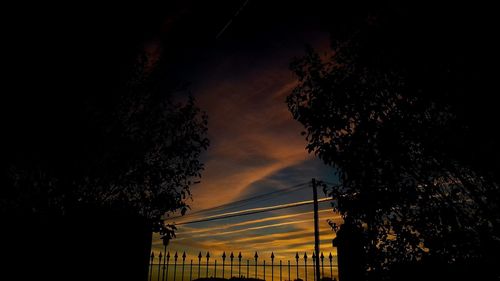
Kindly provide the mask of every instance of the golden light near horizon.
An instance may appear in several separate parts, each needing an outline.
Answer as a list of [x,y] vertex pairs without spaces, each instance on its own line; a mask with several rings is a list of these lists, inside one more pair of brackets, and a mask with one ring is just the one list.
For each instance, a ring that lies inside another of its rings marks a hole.
[[[203,278],[206,274],[206,270],[203,266],[207,263],[206,254],[210,255],[209,277],[215,275],[213,264],[218,263],[218,277],[222,277],[222,257],[225,253],[226,258],[225,263],[229,266],[229,256],[231,252],[236,256],[242,254],[242,275],[246,276],[248,269],[250,278],[256,274],[260,278],[271,279],[271,273],[268,267],[271,262],[271,255],[275,255],[276,271],[281,260],[284,279],[288,278],[288,263],[290,262],[291,273],[295,278],[298,270],[300,276],[305,276],[306,267],[309,275],[313,277],[312,256],[314,250],[313,219],[312,205],[307,206],[301,206],[299,210],[290,209],[273,211],[265,215],[256,218],[252,215],[235,222],[225,222],[224,219],[211,222],[209,226],[205,225],[199,226],[195,224],[178,226],[177,237],[170,242],[166,249],[172,257],[171,263],[176,252],[179,257],[186,253],[185,266],[189,268],[192,275],[191,261],[194,265],[194,277],[198,275],[197,268],[199,262],[202,268],[200,274]],[[320,203],[321,207],[319,211],[320,251],[326,258],[322,268],[326,271],[325,276],[332,276],[338,279],[337,266],[337,251],[332,245],[335,234],[327,223],[328,218],[340,224],[341,220],[339,215],[335,214],[326,203]],[[153,250],[157,256],[164,251],[164,246],[158,235],[154,237]],[[306,252],[309,258],[309,265],[304,267],[304,256]],[[259,266],[255,269],[255,253],[259,254],[257,262]],[[225,277],[230,275],[229,268],[225,268]],[[263,262],[267,264],[267,273],[262,267]],[[331,268],[328,256],[332,254],[332,263]],[[279,281],[279,274],[274,274],[273,278]],[[178,263],[182,264],[182,259],[178,258]],[[296,255],[299,254],[299,259],[297,264]],[[168,277],[173,278],[172,271]],[[235,264],[240,261],[234,259]],[[202,258],[197,257],[201,253]]]
[[[301,42],[284,52],[280,47],[261,54],[258,58],[244,55],[233,49],[223,55],[215,54],[200,66],[202,75],[193,81],[192,89],[197,101],[209,116],[209,137],[212,145],[204,156],[205,170],[200,184],[193,186],[190,207],[186,218],[178,218],[176,223],[227,213],[236,213],[252,209],[312,200],[312,191],[310,187],[260,200],[218,212],[194,215],[198,212],[264,193],[283,190],[300,183],[308,182],[313,178],[337,182],[334,171],[305,150],[306,141],[300,133],[303,127],[292,118],[285,102],[286,97],[297,84],[296,77],[287,69],[290,58],[303,52],[303,46]],[[217,261],[219,267],[224,252],[228,255],[232,252],[237,256],[241,251],[243,268],[248,260],[251,264],[257,251],[260,262],[271,262],[270,256],[273,252],[276,260],[288,265],[288,259],[294,264],[297,251],[302,258],[306,251],[310,257],[314,248],[313,205],[305,205],[296,207],[206,222],[178,225],[176,238],[172,239],[166,249],[172,255],[186,253],[185,262],[189,268],[192,259],[196,266],[200,252],[203,256],[200,263],[206,262],[206,254],[210,252],[210,263]],[[334,265],[336,264],[336,249],[331,246],[335,234],[325,220],[330,219],[340,223],[340,217],[334,213],[328,201],[320,204],[320,226],[321,249],[327,257],[331,252]],[[303,35],[318,48],[328,50],[328,34],[320,32]],[[157,255],[165,249],[156,234],[153,240],[153,250]],[[300,266],[301,275],[305,273]]]

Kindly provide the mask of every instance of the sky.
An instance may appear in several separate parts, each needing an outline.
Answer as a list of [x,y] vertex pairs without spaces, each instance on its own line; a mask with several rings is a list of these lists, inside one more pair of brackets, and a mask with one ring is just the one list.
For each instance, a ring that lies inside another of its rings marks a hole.
[[[190,83],[190,89],[200,107],[209,116],[208,135],[211,145],[202,158],[205,167],[200,184],[192,186],[192,200],[187,203],[192,207],[185,217],[174,219],[167,222],[180,223],[226,212],[312,200],[312,188],[307,184],[313,178],[337,182],[333,168],[325,166],[321,161],[307,152],[305,137],[300,134],[303,129],[302,125],[293,119],[287,107],[285,100],[297,83],[297,79],[289,69],[291,60],[304,54],[306,43],[321,51],[328,50],[329,34],[315,27],[315,21],[307,18],[305,23],[285,14],[273,14],[274,9],[262,11],[262,3],[249,1],[218,38],[202,46],[192,46],[184,50],[184,57],[173,59],[178,66],[172,75]],[[293,260],[296,252],[311,254],[314,248],[313,223],[313,204],[233,218],[178,226],[177,237],[170,242],[168,251],[186,252],[188,259],[195,259],[200,251],[205,255],[207,251],[218,257],[224,252],[242,252],[244,258],[252,258],[255,252],[268,259],[272,251],[278,259]],[[332,211],[328,201],[319,204],[321,250],[336,255],[335,249],[331,246],[334,235],[326,219],[340,220],[339,216]],[[284,189],[304,183],[303,187],[292,192],[284,192],[265,200],[257,200],[241,206],[195,215],[191,213],[277,190]],[[164,247],[156,235],[153,244],[153,250],[159,251]],[[230,19],[238,7],[221,17]],[[324,192],[319,191],[319,198],[325,197]],[[260,21],[255,23],[257,17]]]

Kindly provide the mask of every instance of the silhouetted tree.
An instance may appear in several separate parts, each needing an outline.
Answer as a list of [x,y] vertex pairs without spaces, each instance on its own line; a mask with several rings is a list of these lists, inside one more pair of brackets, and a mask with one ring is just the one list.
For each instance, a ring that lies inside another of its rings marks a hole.
[[[496,276],[492,268],[497,260],[493,249],[499,249],[500,187],[498,176],[498,138],[481,130],[493,130],[494,108],[487,97],[488,75],[478,78],[479,73],[487,72],[483,59],[488,57],[486,40],[468,41],[460,40],[471,33],[461,33],[459,37],[456,30],[463,25],[464,6],[458,15],[448,15],[442,7],[433,7],[432,12],[395,5],[375,7],[353,7],[349,10],[339,8],[341,20],[350,17],[361,20],[347,23],[332,22],[332,52],[322,55],[309,48],[306,56],[292,62],[291,68],[299,78],[299,84],[286,99],[293,117],[304,125],[308,151],[314,153],[327,164],[336,167],[341,181],[341,186],[324,188],[336,199],[332,206],[353,224],[364,232],[364,247],[368,257],[366,269],[373,276],[401,264],[412,264],[433,259],[447,264],[476,266]],[[477,60],[471,61],[465,58],[465,54],[475,56]],[[478,16],[474,10],[467,10],[468,15]],[[473,35],[467,40],[478,39]]]
[[[208,140],[205,136],[207,128],[207,116],[196,107],[193,98],[189,97],[186,101],[174,100],[171,93],[164,93],[158,87],[155,75],[149,75],[143,70],[144,62],[136,65],[130,81],[121,88],[122,92],[116,96],[115,104],[103,104],[101,100],[88,100],[83,102],[83,108],[73,108],[80,111],[79,120],[73,120],[78,139],[67,139],[71,146],[70,150],[47,155],[47,159],[41,158],[37,162],[23,163],[11,163],[9,173],[13,198],[1,198],[7,202],[1,206],[16,209],[25,208],[35,213],[47,211],[63,213],[76,205],[83,204],[131,210],[152,221],[158,221],[167,212],[186,209],[185,199],[190,196],[189,187],[200,179],[203,166],[199,159],[200,153],[208,147]],[[58,132],[57,136],[72,133],[70,128],[68,132]]]
[[[146,276],[152,231],[160,232],[167,241],[174,233],[174,227],[163,223],[162,216],[174,211],[186,212],[189,187],[199,181],[203,167],[199,156],[209,145],[206,137],[207,117],[196,105],[187,88],[168,76],[166,56],[156,56],[144,51],[153,30],[165,20],[165,14],[149,6],[123,5],[123,12],[83,6],[79,16],[72,11],[43,13],[22,8],[16,36],[24,38],[16,49],[16,60],[12,65],[12,86],[6,91],[5,110],[1,112],[5,137],[2,147],[0,201],[2,256],[8,262],[1,274],[24,273],[22,280],[32,278],[63,280],[139,280]],[[25,37],[27,29],[34,31]],[[24,265],[31,268],[24,272]]]

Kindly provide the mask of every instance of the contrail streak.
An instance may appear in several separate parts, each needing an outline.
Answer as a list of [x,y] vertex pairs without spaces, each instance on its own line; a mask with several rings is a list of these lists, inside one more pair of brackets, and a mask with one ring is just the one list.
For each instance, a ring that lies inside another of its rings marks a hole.
[[282,195],[291,192],[296,191],[305,187],[308,187],[307,183],[302,183],[289,187],[283,189],[275,190],[269,193],[259,194],[255,196],[232,202],[217,206],[197,211],[191,212],[183,216],[181,215],[165,218],[165,221],[169,221],[178,218],[182,218],[186,219],[186,218],[198,215],[207,212],[215,211],[223,209],[232,209],[242,207],[241,203],[247,203],[253,200],[262,199],[267,197],[272,198],[271,196]]
[[[263,207],[244,210],[226,213],[207,217],[202,219],[177,223],[176,225],[182,225],[196,223],[211,221],[215,220],[228,218],[240,216],[247,215],[275,210],[306,205],[314,203],[314,200],[306,200],[308,201],[303,201],[285,204],[273,206]],[[318,200],[318,204],[320,202],[332,201],[332,198],[323,198]]]
[[233,21],[239,14],[247,4],[249,1],[250,0],[246,0],[243,4],[237,11],[234,15],[226,24],[218,34],[217,33],[216,40],[224,33],[224,32],[232,23]]
[[[216,230],[223,230],[236,227],[241,226],[249,225],[258,223],[272,221],[286,219],[301,216],[310,214],[314,213],[311,211],[309,212],[305,212],[293,214],[281,215],[277,216],[269,217],[247,221],[215,227],[202,229],[189,231],[189,230],[177,233],[176,235],[193,234],[195,234],[209,232]],[[332,209],[328,208],[329,209],[324,209],[319,211],[320,213],[327,212],[333,212]]]
[[181,240],[189,238],[197,238],[211,236],[209,237],[217,236],[226,235],[244,232],[253,230],[257,230],[276,227],[284,226],[288,225],[313,221],[313,219],[308,219],[304,220],[294,221],[289,222],[285,222],[268,225],[253,227],[249,228],[223,232],[212,234],[214,233],[210,233],[198,235],[183,238],[179,238],[176,240]]

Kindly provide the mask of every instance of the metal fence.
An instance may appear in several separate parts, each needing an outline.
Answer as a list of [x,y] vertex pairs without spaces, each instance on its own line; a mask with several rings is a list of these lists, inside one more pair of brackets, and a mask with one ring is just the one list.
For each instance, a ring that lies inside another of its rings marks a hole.
[[[189,281],[202,278],[223,278],[228,279],[233,277],[242,278],[251,278],[274,281],[290,281],[297,280],[312,281],[317,280],[315,270],[316,257],[314,252],[309,255],[306,253],[300,255],[296,253],[293,259],[284,261],[275,259],[274,252],[269,256],[270,260],[260,257],[256,251],[252,259],[244,259],[240,251],[236,256],[232,251],[228,256],[224,251],[220,256],[219,263],[216,257],[207,252],[206,255],[200,252],[195,259],[186,260],[187,256],[185,252],[181,253],[160,252],[156,254],[152,252],[150,257],[149,276],[149,281]],[[319,257],[321,280],[337,280],[337,264],[334,260],[334,257],[330,252],[326,257],[322,252]]]

